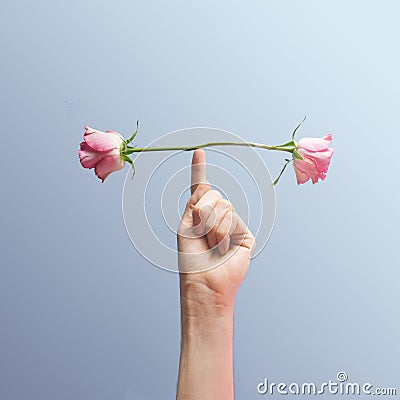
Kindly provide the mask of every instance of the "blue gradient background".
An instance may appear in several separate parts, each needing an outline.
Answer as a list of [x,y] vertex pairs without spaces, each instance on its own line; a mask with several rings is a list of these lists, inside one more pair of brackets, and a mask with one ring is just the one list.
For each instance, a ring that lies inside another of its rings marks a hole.
[[[154,268],[136,253],[124,229],[121,210],[121,194],[125,173],[112,175],[104,185],[78,164],[77,151],[84,125],[130,133],[137,118],[142,122],[138,144],[145,145],[170,131],[192,126],[212,126],[236,133],[248,140],[280,144],[304,115],[308,117],[298,136],[319,136],[332,131],[336,150],[326,182],[296,187],[293,171],[287,171],[277,189],[277,220],[268,246],[254,262],[237,298],[234,347],[236,399],[258,399],[256,385],[265,377],[276,382],[328,381],[341,369],[348,373],[350,380],[400,388],[399,375],[399,225],[399,81],[400,59],[398,49],[400,5],[395,1],[175,1],[2,1],[0,5],[1,77],[1,154],[0,383],[1,400],[173,399],[175,394],[180,338],[177,275]],[[279,171],[283,155],[263,153],[273,174]]]

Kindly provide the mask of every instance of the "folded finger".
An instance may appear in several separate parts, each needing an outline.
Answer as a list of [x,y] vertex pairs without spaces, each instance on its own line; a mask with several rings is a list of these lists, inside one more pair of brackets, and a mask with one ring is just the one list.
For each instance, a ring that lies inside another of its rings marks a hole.
[[219,242],[218,238],[216,234],[217,230],[221,223],[224,219],[226,214],[231,213],[233,209],[229,201],[223,198],[219,199],[214,208],[213,213],[209,217],[206,222],[204,228],[204,232],[207,236],[207,240],[210,248],[215,247]]
[[214,190],[208,190],[200,199],[194,206],[192,214],[194,230],[195,233],[201,235],[205,234],[205,223],[209,218],[218,202],[222,197],[218,191]]

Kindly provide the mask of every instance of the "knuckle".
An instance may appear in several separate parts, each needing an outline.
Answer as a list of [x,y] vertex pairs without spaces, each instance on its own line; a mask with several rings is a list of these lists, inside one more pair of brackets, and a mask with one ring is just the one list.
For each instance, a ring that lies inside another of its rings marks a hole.
[[205,228],[207,232],[212,232],[210,231],[214,230],[216,222],[216,219],[212,217],[211,217],[206,221],[205,226]]
[[187,203],[188,205],[193,207],[196,203],[196,198],[195,194],[192,194]]
[[225,210],[231,210],[233,209],[232,205],[230,201],[226,199],[221,199],[219,202],[219,203],[224,209]]
[[235,216],[235,212],[234,214],[233,210],[231,210],[226,213],[226,218],[228,218],[231,222],[231,224]]
[[255,247],[256,245],[256,239],[250,230],[247,230],[247,236],[250,243],[252,247]]
[[234,212],[230,211],[229,210],[225,216],[225,219],[229,222],[228,229],[229,232],[232,232],[234,230],[236,223],[235,219],[235,215]]
[[222,196],[220,192],[217,190],[214,189],[210,190],[210,193],[213,197],[222,198]]
[[201,211],[201,207],[197,205],[193,206],[193,212],[194,214],[199,215]]
[[254,255],[255,251],[257,247],[256,239],[253,237],[252,236],[250,243],[250,249],[251,255]]
[[212,207],[208,205],[201,206],[199,214],[201,219],[203,220],[204,224],[206,223],[208,219],[212,218],[213,212],[213,211]]
[[228,232],[225,230],[217,229],[215,235],[216,233],[216,237],[218,241],[221,241],[226,235],[227,237]]
[[216,230],[215,234],[219,241],[220,240],[221,240],[226,236],[230,234],[230,226],[225,226],[223,227],[219,226]]

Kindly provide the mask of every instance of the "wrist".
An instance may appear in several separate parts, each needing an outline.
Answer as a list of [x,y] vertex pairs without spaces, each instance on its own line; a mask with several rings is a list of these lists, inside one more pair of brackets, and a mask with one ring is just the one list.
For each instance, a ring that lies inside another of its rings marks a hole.
[[209,320],[213,320],[218,318],[231,319],[233,320],[235,295],[233,294],[225,294],[217,292],[203,282],[195,281],[181,277],[180,282],[180,298],[182,319],[187,318],[193,318]]
[[228,354],[232,350],[233,330],[233,317],[219,317],[215,318],[195,317],[182,316],[181,325],[181,341],[182,349],[189,349],[194,347],[198,349],[201,348],[204,355],[208,353],[216,357]]
[[177,399],[190,399],[194,400],[211,399],[234,399],[232,346],[233,336],[233,311],[228,313],[205,312],[202,310],[199,314],[197,306],[193,312],[193,307],[182,304],[182,325],[180,367]]

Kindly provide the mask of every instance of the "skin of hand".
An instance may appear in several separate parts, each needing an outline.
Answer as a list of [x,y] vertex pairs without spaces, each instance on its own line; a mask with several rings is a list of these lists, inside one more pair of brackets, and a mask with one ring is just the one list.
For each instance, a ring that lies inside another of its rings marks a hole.
[[204,151],[199,149],[194,152],[192,163],[192,194],[186,206],[178,232],[178,261],[180,276],[182,338],[177,395],[177,400],[232,400],[234,396],[232,347],[234,303],[237,291],[248,271],[251,253],[255,246],[254,237],[228,201],[223,199],[219,192],[212,190],[206,179],[206,161]]
[[[199,293],[204,293],[204,299],[201,303],[209,302],[209,307],[216,306],[220,310],[225,309],[232,310],[237,290],[247,274],[252,251],[256,245],[254,237],[228,200],[224,199],[218,191],[212,190],[206,179],[206,162],[204,150],[199,149],[194,152],[192,162],[192,183],[191,188],[192,194],[186,206],[178,232],[178,259],[180,275],[181,291],[182,295],[189,296],[191,292],[198,299]],[[204,271],[193,273],[189,271]]]

